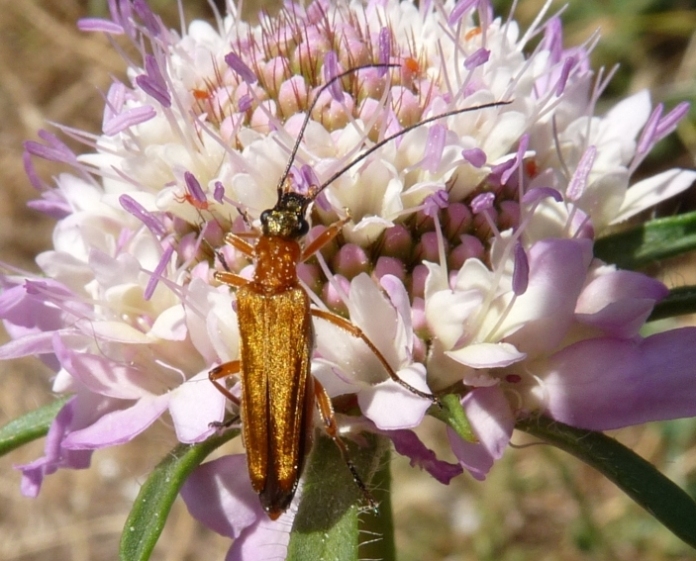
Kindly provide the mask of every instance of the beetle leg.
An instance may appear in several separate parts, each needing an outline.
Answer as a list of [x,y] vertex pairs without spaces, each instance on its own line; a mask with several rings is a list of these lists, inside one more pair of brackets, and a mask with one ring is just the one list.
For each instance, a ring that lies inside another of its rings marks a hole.
[[415,395],[431,400],[435,404],[440,405],[439,399],[435,395],[419,390],[400,378],[394,370],[389,364],[384,356],[361,329],[344,318],[331,312],[317,309],[311,309],[312,315],[319,318],[327,321],[348,332],[355,337],[360,338],[370,349],[382,364],[391,379]]
[[300,262],[304,261],[313,255],[337,236],[340,232],[343,226],[350,220],[350,215],[333,223],[307,246],[303,250]]
[[235,404],[240,405],[240,400],[229,391],[226,387],[221,384],[218,380],[240,373],[241,364],[239,360],[234,360],[220,365],[210,370],[208,377],[218,391]]
[[[240,236],[236,234],[229,232],[225,237],[225,242],[230,245],[234,247],[242,253],[247,256],[251,258],[255,257],[255,253],[253,245],[249,243]],[[249,237],[255,237],[254,235]]]
[[345,443],[339,435],[333,407],[330,398],[322,384],[315,377],[314,382],[314,390],[317,406],[323,421],[325,430],[328,435],[334,441],[356,484],[361,491],[366,501],[371,509],[375,510],[378,506],[375,500],[360,477],[354,464],[350,459],[347,447]]
[[[225,237],[225,242],[234,247],[243,254],[251,258],[255,258],[254,246],[248,243],[244,238],[258,238],[259,234],[256,232],[246,232],[234,234],[230,232]],[[230,272],[230,269],[226,261],[223,253],[218,249],[213,249],[216,256],[222,265],[226,272]]]
[[215,271],[213,275],[215,280],[219,282],[230,286],[237,287],[237,288],[249,284],[249,280],[234,273],[227,271]]

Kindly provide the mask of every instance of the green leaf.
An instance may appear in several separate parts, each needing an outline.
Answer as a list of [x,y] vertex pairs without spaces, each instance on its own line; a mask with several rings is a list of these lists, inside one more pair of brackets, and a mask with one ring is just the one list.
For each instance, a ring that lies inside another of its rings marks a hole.
[[696,249],[696,212],[692,212],[675,216],[653,220],[631,229],[599,239],[595,242],[594,251],[596,256],[608,263],[614,263],[621,268],[628,269],[637,269],[657,261]]
[[656,305],[647,321],[653,321],[686,314],[696,313],[696,286],[685,286],[672,289],[667,297]]
[[142,486],[124,527],[120,545],[120,559],[124,561],[143,561],[148,560],[162,531],[171,507],[187,477],[210,453],[226,442],[238,435],[239,431],[229,430],[221,434],[214,435],[203,442],[192,445],[180,444],[160,462]]
[[455,431],[466,442],[477,443],[479,438],[475,435],[460,401],[461,397],[456,394],[448,394],[440,398],[442,407],[433,406],[429,408],[428,413],[432,416],[445,423]]
[[684,491],[661,473],[651,464],[617,441],[601,433],[578,429],[541,416],[517,422],[517,428],[540,438],[564,450],[596,469],[613,482],[678,537],[692,547],[696,547],[696,502]]
[[[286,561],[327,560],[356,561],[361,558],[359,551],[361,539],[367,536],[361,534],[359,516],[364,499],[363,495],[353,479],[336,446],[330,438],[320,437],[316,441],[309,458],[305,474],[301,500],[291,534]],[[389,444],[384,437],[364,437],[368,442],[368,446],[349,445],[350,459],[366,485],[372,488],[371,481],[381,465]],[[391,557],[385,552],[389,548],[390,536],[380,539],[384,547],[378,557],[387,561],[393,561],[393,544]],[[391,514],[390,506],[384,510]],[[376,539],[375,535],[367,538]]]
[[53,402],[50,404],[30,412],[8,423],[0,428],[0,456],[6,454],[15,449],[23,445],[46,435],[53,421],[57,414],[71,396],[67,396]]

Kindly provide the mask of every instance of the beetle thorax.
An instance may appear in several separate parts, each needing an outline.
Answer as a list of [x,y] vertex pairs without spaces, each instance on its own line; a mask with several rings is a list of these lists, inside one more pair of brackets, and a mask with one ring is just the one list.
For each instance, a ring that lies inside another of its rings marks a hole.
[[297,265],[301,258],[302,251],[300,245],[297,241],[277,236],[262,236],[258,241],[255,247],[256,259],[256,267],[254,277],[254,282],[262,286],[265,291],[273,292],[293,287],[298,284]]

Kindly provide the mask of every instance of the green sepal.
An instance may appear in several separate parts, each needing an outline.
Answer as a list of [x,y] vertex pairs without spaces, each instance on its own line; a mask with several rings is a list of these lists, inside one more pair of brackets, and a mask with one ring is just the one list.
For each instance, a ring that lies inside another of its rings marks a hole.
[[[360,545],[365,536],[360,521],[361,511],[367,510],[363,494],[352,477],[334,442],[323,436],[316,439],[305,470],[300,502],[291,533],[286,561],[326,560],[357,561],[363,558]],[[365,446],[349,445],[350,459],[365,485],[373,489],[372,481],[382,464],[389,446],[385,437],[364,436]],[[378,558],[388,560],[393,559],[393,542],[391,542],[392,554],[388,555],[383,549]],[[391,514],[391,510],[384,505],[384,511],[363,516],[373,516],[378,520],[381,514]],[[383,541],[388,550],[390,536]],[[385,500],[381,494],[374,499]],[[372,540],[377,536],[366,536]]]
[[684,286],[671,289],[668,296],[663,300],[656,304],[652,312],[647,321],[653,321],[692,313],[696,313],[696,286]]
[[598,239],[594,245],[594,255],[606,262],[616,264],[619,268],[630,269],[637,269],[666,258],[685,253],[696,249],[696,211],[675,216],[652,220],[630,229]]
[[596,469],[615,484],[652,515],[675,535],[692,547],[696,547],[696,502],[683,490],[660,472],[650,463],[614,439],[601,433],[575,428],[542,416],[517,422],[516,428],[529,433],[569,453]]
[[448,394],[439,398],[442,407],[431,406],[428,411],[430,415],[445,423],[457,433],[464,441],[472,443],[478,443],[478,438],[474,433],[463,408],[461,404],[461,397],[456,394]]
[[4,455],[17,448],[27,443],[42,437],[46,435],[53,421],[60,410],[72,396],[66,396],[47,405],[39,408],[11,421],[0,428],[0,456]]
[[215,434],[203,442],[191,445],[181,444],[175,447],[156,467],[142,486],[125,524],[120,544],[120,560],[125,561],[144,561],[148,560],[161,533],[172,505],[186,479],[197,466],[214,450],[240,433],[236,430],[228,430],[221,434]]

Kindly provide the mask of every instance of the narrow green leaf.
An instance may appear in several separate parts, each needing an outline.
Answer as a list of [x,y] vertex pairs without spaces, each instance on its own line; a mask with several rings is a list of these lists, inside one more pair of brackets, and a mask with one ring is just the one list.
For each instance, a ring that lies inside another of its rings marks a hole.
[[449,394],[440,398],[442,407],[433,406],[429,408],[428,413],[432,416],[447,424],[450,427],[465,441],[474,443],[479,442],[469,422],[460,400],[460,396],[456,394]]
[[162,531],[171,507],[188,475],[213,451],[226,442],[238,435],[239,431],[229,430],[221,434],[214,435],[203,442],[192,445],[180,444],[160,462],[142,486],[124,527],[120,545],[120,560],[125,561],[144,561],[148,560]]
[[609,263],[614,263],[621,268],[628,269],[637,269],[656,261],[694,250],[696,246],[696,212],[692,212],[675,216],[653,220],[626,231],[600,238],[595,242],[594,251],[596,256]]
[[[306,468],[301,500],[291,534],[286,561],[315,561],[330,560],[351,561],[360,559],[359,550],[361,538],[359,516],[364,501],[362,493],[354,481],[337,448],[331,439],[319,436],[315,443]],[[371,482],[382,461],[388,445],[382,437],[366,437],[369,446],[350,445],[350,458],[365,484],[372,488]],[[391,559],[381,554],[382,559]],[[367,536],[371,539],[376,536]]]
[[541,416],[518,422],[515,427],[538,437],[564,450],[596,469],[613,482],[678,537],[692,547],[696,547],[696,502],[684,491],[661,473],[651,464],[617,441],[601,433],[578,429]]
[[686,314],[696,313],[696,286],[686,286],[671,289],[669,295],[655,306],[651,314],[647,321],[653,321]]
[[46,435],[56,415],[71,396],[66,396],[9,422],[0,429],[0,456],[4,455],[17,448],[23,445]]

